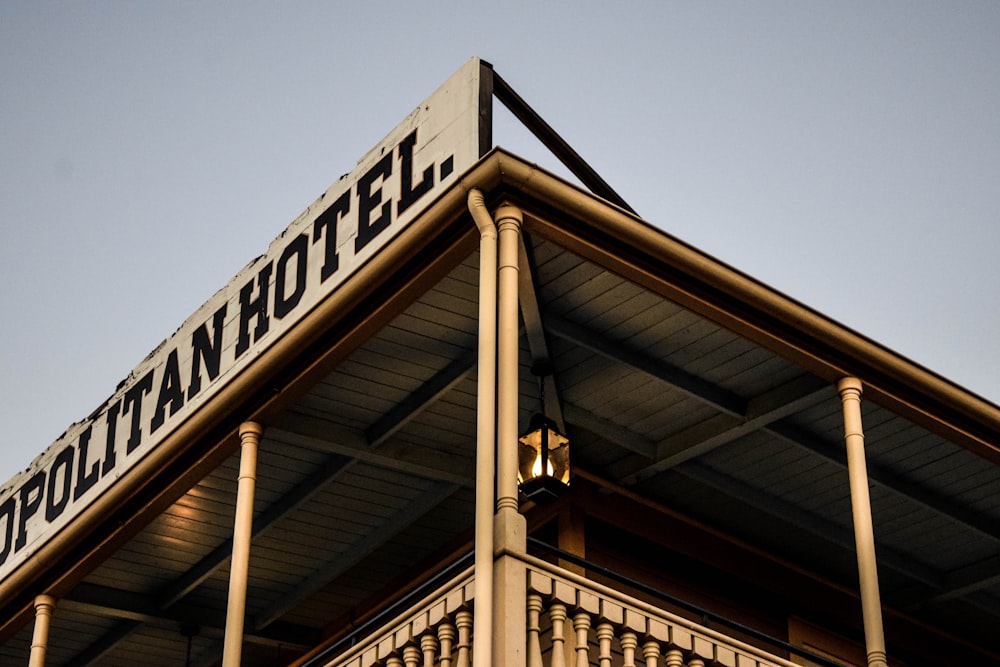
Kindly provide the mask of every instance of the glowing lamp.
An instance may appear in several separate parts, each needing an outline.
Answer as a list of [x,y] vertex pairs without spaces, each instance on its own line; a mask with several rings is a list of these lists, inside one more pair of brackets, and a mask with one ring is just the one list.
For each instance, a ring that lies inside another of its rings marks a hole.
[[570,484],[570,469],[569,440],[557,430],[556,425],[543,414],[535,413],[531,419],[528,432],[519,438],[519,448],[518,479],[522,493],[529,499],[539,503],[555,499]]

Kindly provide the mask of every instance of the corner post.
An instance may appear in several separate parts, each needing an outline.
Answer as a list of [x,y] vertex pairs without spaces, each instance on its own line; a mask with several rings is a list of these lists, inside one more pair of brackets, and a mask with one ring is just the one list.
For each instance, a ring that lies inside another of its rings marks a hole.
[[845,430],[845,440],[856,547],[868,667],[886,667],[887,664],[874,543],[873,526],[864,447],[864,438],[861,415],[862,384],[858,378],[848,377],[838,382],[838,391],[841,397]]
[[494,568],[494,605],[493,618],[494,636],[493,667],[523,667],[526,659],[527,624],[527,603],[526,570],[523,562],[508,554],[523,554],[526,550],[526,524],[524,516],[519,513],[517,476],[519,347],[518,343],[519,303],[518,293],[519,277],[518,261],[521,241],[522,212],[512,205],[504,204],[496,212],[499,251],[498,270],[498,385],[497,424],[497,508],[494,540],[497,557]]
[[253,422],[244,422],[239,429],[241,452],[230,575],[229,592],[224,640],[223,667],[239,667],[241,660],[248,576],[258,449],[263,430],[260,424]]

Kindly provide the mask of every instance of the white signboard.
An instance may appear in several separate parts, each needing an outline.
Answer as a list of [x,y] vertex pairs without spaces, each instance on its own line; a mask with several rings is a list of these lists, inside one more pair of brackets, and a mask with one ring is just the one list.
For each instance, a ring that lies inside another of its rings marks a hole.
[[245,268],[130,373],[113,396],[88,419],[74,425],[26,469],[0,489],[0,581],[6,577],[161,442],[183,420],[187,418],[390,241],[442,191],[479,158],[480,96],[480,61],[474,58],[437,90],[290,225],[270,246],[266,253]]

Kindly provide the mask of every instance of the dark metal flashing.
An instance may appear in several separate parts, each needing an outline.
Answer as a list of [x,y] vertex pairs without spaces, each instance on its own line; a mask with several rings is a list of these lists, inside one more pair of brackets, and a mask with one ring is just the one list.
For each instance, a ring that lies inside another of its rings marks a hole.
[[636,214],[635,210],[524,100],[496,71],[492,71],[492,91],[494,96],[547,148],[589,189],[595,194],[632,214]]

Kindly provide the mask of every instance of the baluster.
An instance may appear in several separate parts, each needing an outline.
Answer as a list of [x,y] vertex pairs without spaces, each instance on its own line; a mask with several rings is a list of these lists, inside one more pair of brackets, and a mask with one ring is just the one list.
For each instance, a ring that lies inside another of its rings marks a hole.
[[683,656],[681,651],[676,649],[671,649],[666,654],[666,667],[683,667]]
[[591,623],[590,616],[584,612],[579,612],[574,617],[573,622],[573,626],[576,632],[576,667],[589,667],[589,640],[588,635]]
[[438,637],[440,644],[440,667],[451,667],[452,657],[452,648],[456,635],[455,627],[447,622],[443,622],[438,629]]
[[623,667],[636,667],[635,662],[635,651],[638,644],[636,633],[630,631],[626,631],[621,634],[620,643],[623,654]]
[[601,622],[597,628],[597,636],[599,647],[599,663],[600,667],[611,667],[611,650],[612,640],[614,636],[614,630],[611,624],[606,622]]
[[691,658],[688,663],[688,667],[705,667],[705,661],[700,658]]
[[401,659],[396,653],[386,659],[386,667],[403,667],[403,663]]
[[552,649],[550,661],[550,667],[567,667],[565,651],[565,622],[567,619],[567,614],[565,606],[560,603],[552,603],[549,614],[552,630]]
[[649,640],[643,644],[643,654],[646,667],[657,667],[660,654],[660,647],[657,641],[653,640]]
[[540,595],[532,593],[528,595],[527,604],[527,667],[542,667],[542,658],[539,634],[540,630],[539,616],[542,609],[542,599]]
[[430,633],[422,635],[420,642],[420,646],[424,659],[424,667],[434,667],[436,660],[436,656],[438,645],[437,637]]
[[420,651],[416,646],[408,645],[403,649],[403,660],[406,666],[407,667],[418,667],[421,655]]
[[458,634],[456,667],[471,667],[470,662],[471,645],[470,636],[473,623],[472,613],[467,610],[461,610],[456,615],[455,623]]

